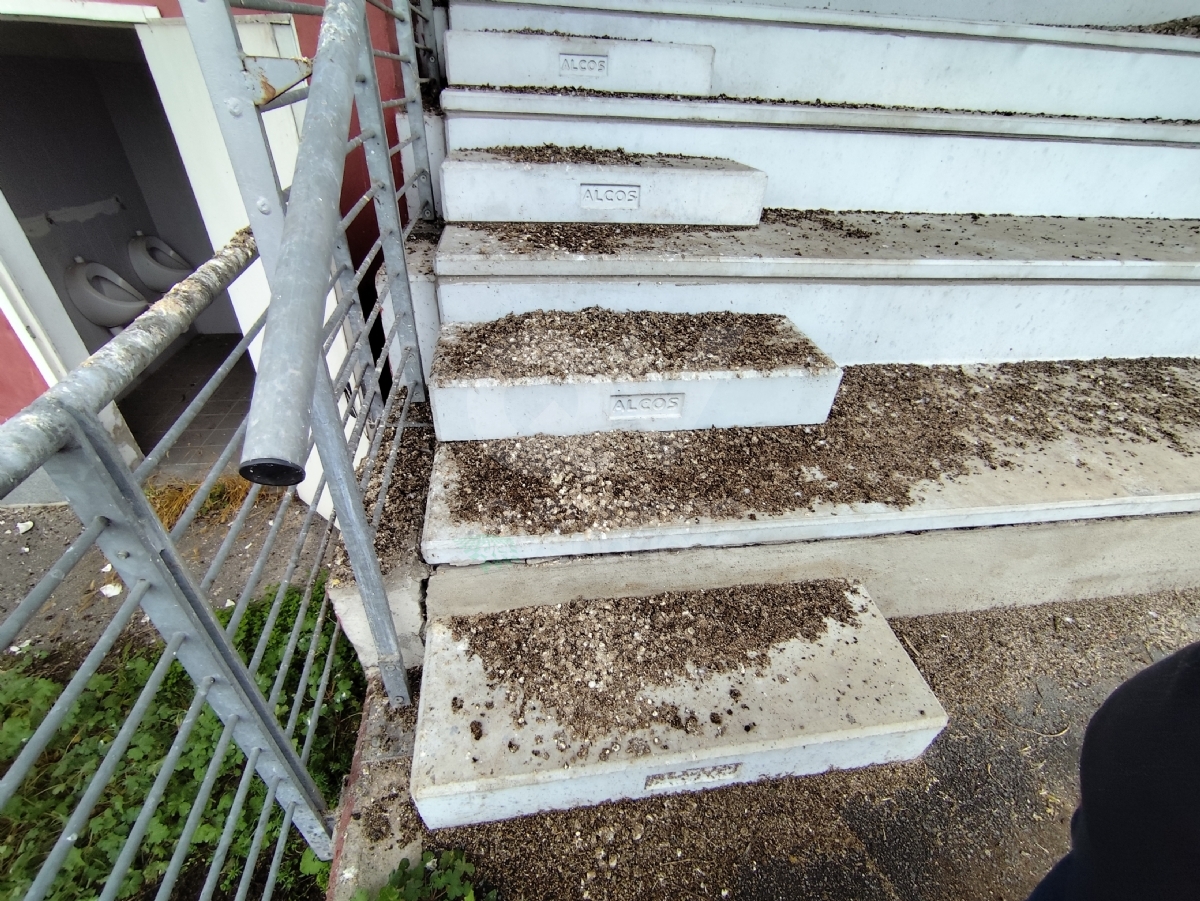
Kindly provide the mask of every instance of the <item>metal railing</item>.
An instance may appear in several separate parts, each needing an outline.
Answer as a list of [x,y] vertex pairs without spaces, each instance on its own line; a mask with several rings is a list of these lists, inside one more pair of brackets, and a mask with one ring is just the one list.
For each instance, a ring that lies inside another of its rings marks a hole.
[[[80,534],[0,625],[0,649],[14,645],[93,547],[101,551],[129,591],[0,778],[0,815],[71,720],[72,710],[129,639],[135,613],[141,610],[161,638],[157,661],[26,890],[25,901],[38,901],[61,889],[65,864],[87,830],[97,804],[123,765],[176,660],[191,680],[192,697],[169,748],[146,795],[99,895],[106,901],[119,897],[203,711],[214,711],[222,727],[155,897],[167,901],[188,865],[198,830],[219,799],[212,798],[234,747],[245,759],[200,891],[206,901],[233,868],[234,832],[257,817],[238,880],[238,901],[252,890],[271,822],[279,830],[260,896],[271,897],[292,824],[320,860],[332,855],[332,817],[307,767],[328,695],[340,631],[321,580],[340,533],[377,647],[384,687],[394,705],[410,702],[405,670],[374,547],[374,533],[397,455],[383,449],[386,431],[402,437],[411,401],[424,397],[404,253],[404,239],[415,220],[402,227],[384,110],[374,66],[380,56],[401,64],[407,96],[403,101],[418,167],[403,190],[416,191],[423,215],[434,216],[418,79],[433,38],[420,39],[419,5],[371,0],[395,25],[399,52],[373,50],[363,0],[333,0],[325,7],[315,60],[258,62],[242,53],[229,6],[222,0],[181,0],[183,9],[254,232],[242,233],[77,369],[0,428],[0,497],[42,466],[81,522]],[[101,421],[101,412],[172,345],[210,303],[246,271],[260,257],[271,288],[271,303],[145,459],[131,467]],[[173,524],[159,520],[145,487],[261,332],[263,342],[251,408]],[[194,567],[182,553],[210,495],[243,446],[241,472],[254,480],[205,568]],[[264,111],[307,97],[302,140],[291,191],[282,191],[260,116]],[[254,512],[266,505],[273,515],[236,602],[225,606],[213,592]],[[344,157],[362,148],[371,185],[344,217],[338,207]],[[381,235],[356,269],[344,232],[369,203],[373,204]],[[380,254],[387,268],[388,290],[365,316],[358,289]],[[236,644],[270,570],[279,586],[258,603],[260,630],[240,652]],[[298,501],[298,485],[315,445],[321,470],[305,510]],[[255,0],[235,5],[305,15],[322,9],[281,0]],[[284,645],[273,675],[263,671],[273,635]],[[362,501],[368,483],[382,477],[378,503],[369,514]],[[369,338],[384,320],[391,323],[377,356]],[[265,799],[254,813],[251,788],[257,778],[265,785]],[[263,84],[274,72],[289,82],[276,92]],[[327,491],[334,515],[317,515]],[[350,137],[351,109],[356,111],[361,131]],[[393,381],[386,393],[379,376],[387,367]]]

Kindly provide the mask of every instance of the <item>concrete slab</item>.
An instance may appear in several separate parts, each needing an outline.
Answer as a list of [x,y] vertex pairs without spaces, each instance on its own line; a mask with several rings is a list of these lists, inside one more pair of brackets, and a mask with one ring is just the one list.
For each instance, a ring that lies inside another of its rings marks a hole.
[[691,591],[750,583],[770,583],[822,578],[858,580],[870,585],[873,600],[888,619],[1064,601],[1075,601],[1200,587],[1200,513],[970,529],[956,529],[837,540],[716,549],[711,548],[490,563],[471,567],[438,566],[428,582],[425,610],[430,619],[498,612],[523,605],[564,603],[577,599],[650,595],[669,590]]
[[[429,387],[435,427],[440,441],[483,440],[539,434],[573,435],[612,430],[663,431],[717,427],[812,424],[826,421],[841,380],[841,370],[784,318],[741,316],[724,329],[702,317],[683,316],[656,317],[650,325],[644,315],[604,316],[604,329],[598,333],[594,314],[554,316],[555,330],[544,329],[545,319],[535,314],[534,318],[505,319],[499,330],[486,326],[447,326],[439,342],[439,356]],[[512,334],[533,338],[541,345],[531,351],[524,339],[518,346],[535,357],[529,366],[516,366],[512,374],[497,369],[497,362],[513,352]],[[679,353],[677,328],[702,340],[706,331],[711,353]],[[593,346],[598,334],[626,337],[603,348]],[[747,343],[752,354],[762,354],[756,367],[742,364]]]
[[944,213],[1185,218],[1200,213],[1200,187],[1191,176],[1200,146],[1200,127],[1191,125],[865,108],[832,108],[791,104],[540,94],[451,89],[440,96],[446,115],[449,150],[499,146],[586,146],[642,153],[680,153],[735,160],[768,175],[765,206],[804,209],[879,210]]
[[673,705],[701,719],[691,730],[666,725],[611,732],[584,745],[557,722],[555,712],[528,698],[521,686],[489,683],[480,659],[469,654],[467,640],[455,640],[447,623],[431,623],[418,720],[411,791],[420,814],[430,829],[481,822],[620,799],[682,792],[787,775],[802,775],[916,758],[946,725],[945,711],[865,593],[852,597],[859,614],[853,626],[827,620],[828,631],[814,643],[792,638],[740,672],[675,677],[663,687],[646,686],[637,694],[640,703]]
[[[597,4],[564,1],[551,3],[453,3],[455,28],[517,30],[533,28],[579,35],[604,35],[647,42],[677,41],[710,46],[716,50],[712,72],[712,93],[724,96],[894,106],[1122,118],[1200,119],[1200,99],[1190,87],[1200,75],[1200,46],[1190,37],[1089,29],[986,24],[961,8],[954,22],[931,20],[927,11],[889,16],[803,9],[793,3],[644,3],[619,0]],[[544,81],[489,81],[483,71],[467,84],[542,85]],[[1136,22],[1141,10],[1128,9],[1120,25]],[[486,68],[500,76],[510,67],[496,63]],[[589,83],[580,87],[607,88],[603,83]]]
[[1200,346],[1200,316],[1194,315],[1200,272],[1200,221],[943,216],[838,213],[787,224],[768,211],[757,228],[725,233],[699,230],[615,240],[605,253],[535,247],[495,229],[452,226],[445,230],[437,255],[439,308],[444,322],[477,322],[537,310],[579,310],[593,305],[619,311],[701,312],[718,310],[783,314],[843,366],[865,363],[966,363],[1146,356],[1189,356]]
[[817,505],[815,509],[723,519],[697,517],[635,527],[596,526],[585,531],[562,534],[541,533],[529,526],[507,527],[502,535],[475,522],[457,521],[450,511],[449,498],[458,485],[458,475],[446,446],[440,447],[436,456],[422,544],[423,559],[432,564],[469,565],[489,561],[701,547],[718,547],[861,537],[909,532],[1200,512],[1200,469],[1193,458],[1159,444],[1107,445],[1101,440],[1074,437],[1056,442],[1041,451],[1025,451],[1013,469],[977,469],[953,481],[925,482],[913,504],[903,510],[882,504]]
[[685,157],[640,159],[635,165],[574,163],[521,163],[481,150],[452,150],[442,166],[442,192],[445,218],[457,222],[586,222],[751,225],[759,221],[766,184],[766,175],[727,159]]
[[[423,583],[428,574],[428,568],[415,560],[396,567],[384,577],[385,588],[405,665],[409,667],[421,665],[425,651],[423,638],[424,618],[422,607]],[[327,590],[344,633],[353,645],[364,668],[377,667],[379,654],[368,623],[361,595],[354,580],[331,579],[327,585]]]
[[451,85],[532,86],[575,86],[615,92],[657,93],[704,96],[710,95],[714,48],[707,46],[673,42],[653,42],[642,39],[612,40],[541,34],[451,29],[446,35],[446,55]]

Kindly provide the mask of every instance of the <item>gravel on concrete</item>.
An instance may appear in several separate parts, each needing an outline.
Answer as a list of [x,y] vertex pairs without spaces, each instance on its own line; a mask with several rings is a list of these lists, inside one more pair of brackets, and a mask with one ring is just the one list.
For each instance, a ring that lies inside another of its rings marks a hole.
[[761,371],[791,368],[808,370],[831,369],[836,365],[797,329],[786,316],[721,312],[685,314],[640,311],[623,313],[592,307],[577,312],[543,311],[508,315],[490,322],[444,327],[433,366],[434,381],[447,382],[490,378],[497,379],[596,377],[631,380],[653,374],[667,375],[699,371]]
[[880,503],[901,509],[915,503],[918,489],[971,472],[973,467],[1013,468],[1024,454],[1070,435],[1131,443],[1162,443],[1187,456],[1200,449],[1200,359],[1141,359],[961,366],[880,365],[848,367],[827,423],[811,426],[717,429],[673,432],[611,432],[565,437],[547,436],[445,444],[458,476],[445,495],[454,522],[472,522],[492,534],[545,534],[685,521],[698,517],[731,518],[778,514],[835,504]]

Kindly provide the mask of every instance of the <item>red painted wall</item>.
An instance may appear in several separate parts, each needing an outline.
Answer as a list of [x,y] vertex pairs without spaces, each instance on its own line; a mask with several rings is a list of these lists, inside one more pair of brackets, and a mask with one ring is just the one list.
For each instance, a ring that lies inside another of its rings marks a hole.
[[14,329],[5,316],[0,315],[0,422],[6,421],[34,400],[48,387],[31,357],[26,351]]

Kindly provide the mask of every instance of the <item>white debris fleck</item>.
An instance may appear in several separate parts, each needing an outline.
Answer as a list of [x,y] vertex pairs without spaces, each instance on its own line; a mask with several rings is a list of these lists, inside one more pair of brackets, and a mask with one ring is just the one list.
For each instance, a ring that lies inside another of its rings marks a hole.
[[108,573],[112,571],[112,563],[108,563],[103,567],[101,568],[100,573]]
[[101,586],[99,590],[101,594],[108,598],[112,598],[121,594],[123,590],[122,586],[119,584],[111,583]]
[[8,648],[8,652],[11,654],[19,654],[31,645],[31,639],[25,639],[25,640]]
[[17,522],[18,533],[23,535],[31,531],[34,525],[32,521]]
[[226,599],[224,606],[227,608],[235,606],[235,602],[231,599]]

